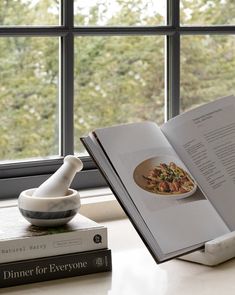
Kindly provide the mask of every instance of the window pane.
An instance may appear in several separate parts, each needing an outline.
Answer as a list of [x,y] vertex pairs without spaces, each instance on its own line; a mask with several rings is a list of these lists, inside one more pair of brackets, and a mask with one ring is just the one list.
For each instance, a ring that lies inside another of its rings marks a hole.
[[137,25],[164,25],[166,18],[166,0],[153,1],[151,0],[134,0],[136,1],[128,0],[75,0],[74,4],[75,18],[75,25],[106,25],[110,26],[119,25],[128,25],[132,26]]
[[145,120],[152,120],[160,124],[164,121],[164,37],[160,36],[156,37],[150,36],[130,36],[120,37],[115,36],[111,37],[78,37],[75,42],[75,115],[75,151],[83,151],[78,138],[95,128],[121,123],[135,122]]
[[235,77],[234,73],[235,63],[235,36],[211,36],[207,35],[205,36],[183,36],[181,40],[181,111],[184,111],[219,97],[234,94]]
[[189,0],[181,0],[180,4],[181,8],[180,7],[181,24],[190,25],[230,25],[235,24],[235,0],[221,0],[217,1],[213,0],[199,0],[195,1]]
[[5,37],[0,39],[0,106],[1,114],[0,137],[0,160],[12,160],[35,157],[43,157],[58,154],[58,72],[58,50],[59,42],[58,38],[35,37],[37,38],[23,37]]
[[59,25],[59,10],[60,0],[21,0],[13,1],[5,0],[0,2],[0,26],[28,25]]

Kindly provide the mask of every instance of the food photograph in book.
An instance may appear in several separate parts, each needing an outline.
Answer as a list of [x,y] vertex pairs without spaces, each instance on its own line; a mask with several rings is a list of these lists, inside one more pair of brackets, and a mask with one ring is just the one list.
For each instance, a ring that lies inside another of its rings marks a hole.
[[159,149],[158,151],[154,150],[147,150],[135,152],[130,155],[129,154],[121,155],[122,163],[128,169],[132,179],[130,185],[135,187],[135,191],[139,193],[131,195],[134,198],[140,196],[144,204],[150,208],[150,210],[154,210],[184,203],[200,200],[205,198],[198,185],[185,166],[172,149]]

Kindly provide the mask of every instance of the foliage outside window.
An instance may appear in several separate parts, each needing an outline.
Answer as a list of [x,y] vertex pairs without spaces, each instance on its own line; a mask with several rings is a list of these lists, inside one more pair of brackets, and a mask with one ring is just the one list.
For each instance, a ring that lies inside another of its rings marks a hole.
[[94,1],[72,0],[68,1],[50,0],[27,0],[11,1],[0,1],[0,104],[1,115],[0,138],[0,178],[4,179],[19,176],[29,177],[53,172],[61,162],[61,158],[70,152],[84,157],[86,177],[90,177],[89,187],[98,173],[95,166],[85,154],[79,138],[94,128],[121,123],[151,120],[161,124],[170,117],[216,98],[234,93],[235,79],[233,73],[235,62],[235,16],[235,3],[231,0],[184,0],[138,1],[118,0],[98,0]]

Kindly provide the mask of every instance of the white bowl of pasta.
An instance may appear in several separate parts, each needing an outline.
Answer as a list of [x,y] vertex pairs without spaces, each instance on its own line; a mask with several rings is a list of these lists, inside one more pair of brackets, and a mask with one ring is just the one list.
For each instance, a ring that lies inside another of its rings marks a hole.
[[195,181],[190,174],[187,169],[180,160],[172,156],[162,155],[150,158],[143,161],[134,169],[133,177],[136,184],[140,187],[146,191],[151,193],[157,196],[164,197],[173,197],[178,199],[188,197],[195,193],[197,186]]

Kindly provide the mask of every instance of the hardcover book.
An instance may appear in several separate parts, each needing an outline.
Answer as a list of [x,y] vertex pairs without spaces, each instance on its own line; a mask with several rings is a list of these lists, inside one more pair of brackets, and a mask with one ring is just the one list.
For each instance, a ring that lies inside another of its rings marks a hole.
[[235,189],[235,96],[229,96],[214,101],[182,114],[159,126],[153,122],[147,122],[133,123],[97,129],[81,139],[84,145],[97,164],[117,198],[156,261],[159,263],[203,247],[205,242],[235,230],[235,217],[234,213],[235,203],[234,193]]
[[102,249],[107,248],[107,228],[82,215],[78,214],[66,225],[52,228],[42,228],[32,225],[25,220],[20,213],[17,207],[0,208],[0,218],[1,222],[0,233],[0,263],[14,261],[22,260],[22,256],[25,259],[30,259],[78,252]]
[[93,251],[83,252],[61,255],[50,257],[27,260],[0,264],[0,287],[7,287],[24,284],[63,278],[90,274],[95,273],[111,271],[112,267],[111,254],[111,249],[102,249]]

